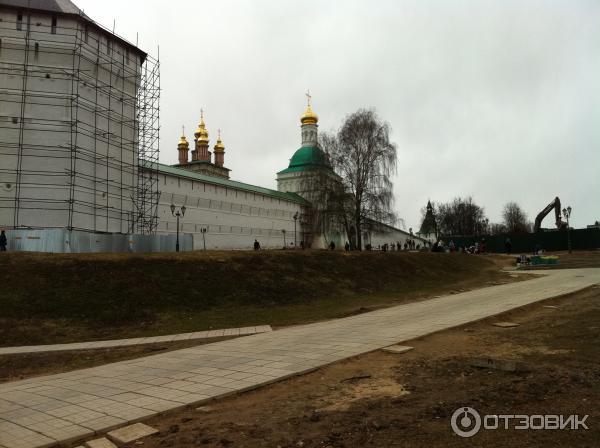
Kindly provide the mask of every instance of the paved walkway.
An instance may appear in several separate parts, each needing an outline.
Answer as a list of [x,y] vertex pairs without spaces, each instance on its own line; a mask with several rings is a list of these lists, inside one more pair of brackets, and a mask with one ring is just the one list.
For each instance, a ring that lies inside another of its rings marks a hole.
[[188,340],[197,340],[231,336],[240,336],[260,333],[271,332],[272,328],[268,325],[259,326],[212,330],[170,335],[147,337],[112,340],[82,342],[76,343],[29,346],[0,347],[0,355],[33,353],[38,352],[67,351],[109,348],[140,345],[155,343],[161,343]]
[[459,325],[544,299],[575,291],[600,282],[600,269],[551,270],[536,279],[491,287],[385,309],[341,319],[294,327],[106,365],[72,372],[0,384],[0,446],[7,448],[43,447],[88,436],[169,410],[263,385],[353,356],[440,330]]

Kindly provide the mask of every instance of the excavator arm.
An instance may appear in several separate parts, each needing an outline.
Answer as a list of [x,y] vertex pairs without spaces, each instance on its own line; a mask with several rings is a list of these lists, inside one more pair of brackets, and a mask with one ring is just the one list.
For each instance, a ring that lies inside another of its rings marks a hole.
[[534,232],[540,231],[542,221],[554,208],[555,214],[556,226],[559,230],[563,230],[567,225],[563,222],[561,216],[561,203],[559,198],[555,196],[555,199],[542,210],[537,216],[535,220],[534,228]]

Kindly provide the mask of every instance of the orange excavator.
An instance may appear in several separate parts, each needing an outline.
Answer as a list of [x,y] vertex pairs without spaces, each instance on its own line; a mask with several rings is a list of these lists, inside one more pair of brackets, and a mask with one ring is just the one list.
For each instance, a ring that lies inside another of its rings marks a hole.
[[567,224],[562,221],[561,214],[561,204],[560,200],[557,196],[553,201],[544,208],[537,216],[535,220],[534,229],[534,233],[540,231],[541,227],[542,220],[554,209],[555,212],[556,226],[558,230],[566,230]]

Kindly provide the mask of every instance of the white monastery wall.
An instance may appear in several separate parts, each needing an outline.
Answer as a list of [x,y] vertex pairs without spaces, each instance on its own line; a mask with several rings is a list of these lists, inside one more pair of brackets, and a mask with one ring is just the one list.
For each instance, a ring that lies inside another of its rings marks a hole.
[[[159,177],[160,198],[158,210],[158,234],[171,234],[176,232],[176,218],[172,216],[170,205],[174,204],[179,209],[182,205],[186,206],[185,216],[180,219],[180,232],[193,234],[194,250],[203,249],[203,238],[201,229],[205,228],[206,249],[251,249],[256,238],[259,242],[262,248],[284,248],[284,229],[285,231],[285,245],[289,248],[294,248],[294,221],[293,217],[296,212],[302,215],[304,206],[299,203],[277,197],[246,190],[214,184],[209,181],[194,180],[186,177],[167,174],[160,172]],[[302,239],[302,233],[299,222],[296,222],[296,241],[298,245]]]
[[365,232],[364,244],[371,244],[373,249],[377,249],[387,243],[388,245],[400,243],[403,249],[406,241],[411,240],[415,241],[415,244],[419,244],[423,246],[424,241],[413,234],[412,237],[409,233],[387,226],[383,226],[381,229]]

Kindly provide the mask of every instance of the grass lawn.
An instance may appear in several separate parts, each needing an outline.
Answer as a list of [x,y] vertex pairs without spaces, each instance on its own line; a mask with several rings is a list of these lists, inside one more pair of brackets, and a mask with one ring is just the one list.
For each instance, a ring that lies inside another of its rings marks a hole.
[[502,258],[461,254],[345,252],[310,251],[302,252],[267,251],[263,252],[193,252],[177,254],[53,254],[11,253],[0,256],[0,346],[42,344],[166,334],[220,328],[268,324],[279,326],[297,324],[354,314],[380,307],[426,298],[436,294],[483,286],[489,283],[513,280],[499,271]]

